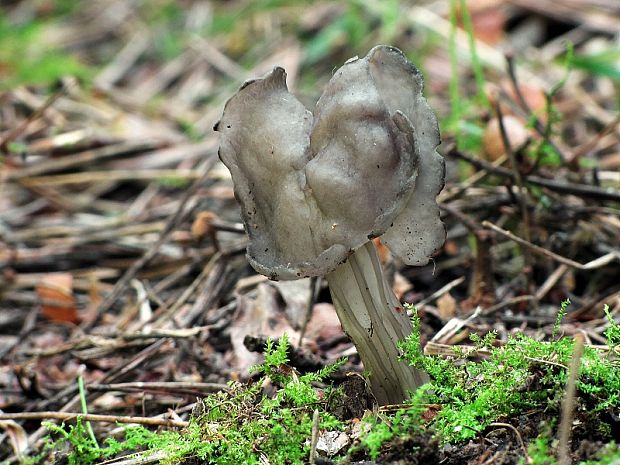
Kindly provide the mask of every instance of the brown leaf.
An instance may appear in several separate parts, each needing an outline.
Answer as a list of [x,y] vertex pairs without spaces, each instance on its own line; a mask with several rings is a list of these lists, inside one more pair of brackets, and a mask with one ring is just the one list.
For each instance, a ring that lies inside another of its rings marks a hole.
[[310,278],[290,281],[276,281],[268,283],[277,289],[285,305],[285,312],[289,322],[294,328],[298,329],[302,327],[307,317],[309,303],[312,291]]
[[[530,111],[534,114],[544,123],[546,120],[546,100],[545,90],[540,86],[519,81],[518,86],[519,91]],[[509,80],[505,79],[498,84],[488,83],[485,86],[485,90],[490,102],[491,106],[495,107],[499,100],[501,103],[500,95],[506,95],[512,101],[521,107],[520,100],[515,90],[514,86]],[[510,105],[503,105],[502,109],[506,115],[513,115]]]
[[343,333],[339,319],[332,304],[324,303],[318,303],[313,306],[312,315],[306,327],[306,331],[304,339],[306,342],[310,341],[314,341],[318,342],[324,340],[328,340],[342,334]]
[[504,32],[506,20],[506,16],[502,9],[497,7],[487,8],[472,11],[472,24],[475,37],[491,45],[498,45],[504,38]]
[[606,169],[613,170],[620,169],[620,153],[614,153],[605,156],[601,158],[599,165],[601,169]]
[[[494,161],[506,154],[504,143],[502,137],[498,118],[492,118],[487,124],[483,136],[483,142],[484,152],[488,160]],[[526,143],[529,137],[529,131],[519,119],[511,115],[503,116],[504,128],[512,150],[514,151]]]
[[52,273],[44,276],[35,288],[38,296],[41,301],[41,311],[43,316],[50,320],[74,323],[78,323],[79,321],[75,299],[72,288],[73,284],[73,276],[69,273]]
[[458,243],[456,241],[448,240],[447,240],[444,245],[444,250],[447,255],[451,256],[455,256],[459,254],[460,250]]
[[412,285],[410,281],[401,274],[395,271],[394,276],[394,280],[392,285],[392,289],[394,292],[398,299],[402,301],[405,294],[412,289]]
[[374,244],[381,263],[385,266],[391,258],[391,255],[389,249],[383,244],[379,238],[375,238],[372,240]]
[[194,239],[200,240],[207,236],[210,236],[214,234],[214,230],[212,225],[212,221],[218,218],[216,214],[212,212],[208,211],[200,211],[196,216],[192,224],[191,229],[191,233]]
[[456,301],[449,292],[448,292],[437,299],[437,306],[440,317],[443,321],[446,321],[454,317],[455,317],[457,308]]
[[299,333],[292,328],[281,305],[281,299],[277,290],[268,283],[261,283],[256,287],[257,295],[255,299],[239,294],[237,302],[237,314],[230,328],[230,335],[233,351],[231,365],[245,376],[249,367],[261,362],[261,355],[248,351],[243,342],[246,335],[257,336],[269,336],[278,338],[287,333],[291,342],[296,343],[299,339]]
[[5,420],[0,422],[0,428],[4,429],[8,436],[10,441],[11,446],[15,455],[21,459],[23,453],[28,447],[28,442],[27,435],[24,429],[17,423],[13,420]]
[[[546,118],[545,110],[546,106],[546,98],[544,90],[541,87],[523,83],[519,83],[519,90],[529,109],[544,122]],[[504,85],[505,90],[512,99],[517,102],[519,101],[513,86],[511,85]]]

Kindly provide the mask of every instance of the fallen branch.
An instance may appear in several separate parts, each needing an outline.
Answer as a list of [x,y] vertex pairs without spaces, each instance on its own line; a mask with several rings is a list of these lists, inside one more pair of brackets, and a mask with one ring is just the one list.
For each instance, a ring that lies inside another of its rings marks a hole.
[[580,270],[590,270],[599,268],[608,264],[616,260],[620,260],[620,251],[613,251],[589,262],[585,264],[580,263],[554,253],[544,248],[527,241],[517,236],[510,232],[500,228],[489,221],[483,221],[482,224],[485,228],[490,229],[508,238],[513,241],[530,249],[533,253],[550,258],[555,261]]
[[94,414],[87,414],[67,412],[46,411],[42,412],[32,412],[4,413],[0,414],[0,420],[52,420],[67,421],[81,419],[85,421],[132,424],[138,424],[152,426],[164,426],[184,428],[188,426],[190,422],[169,419],[129,416],[104,415]]
[[[620,190],[608,187],[606,188],[590,185],[574,183],[559,182],[533,175],[523,176],[523,180],[528,183],[547,188],[553,191],[561,193],[602,200],[620,201]],[[468,162],[477,168],[485,170],[493,174],[509,178],[514,182],[516,181],[514,173],[510,170],[467,155],[453,148],[447,152],[447,153]]]

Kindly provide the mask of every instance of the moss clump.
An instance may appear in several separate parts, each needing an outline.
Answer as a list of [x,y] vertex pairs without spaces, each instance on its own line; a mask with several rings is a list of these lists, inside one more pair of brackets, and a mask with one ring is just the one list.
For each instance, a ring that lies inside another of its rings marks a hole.
[[[46,452],[30,463],[47,463],[52,454],[64,454],[69,465],[89,465],[99,460],[122,454],[134,453],[149,457],[156,463],[175,464],[197,459],[205,463],[222,465],[271,463],[283,465],[308,461],[314,409],[319,409],[319,429],[324,430],[342,430],[345,425],[325,410],[325,401],[334,393],[328,388],[322,394],[312,384],[322,381],[334,372],[344,362],[338,362],[319,371],[300,375],[287,365],[288,340],[283,336],[277,345],[268,340],[265,356],[265,363],[253,369],[263,375],[258,382],[250,385],[231,383],[228,391],[215,394],[199,401],[194,409],[189,425],[184,431],[162,431],[154,432],[140,426],[125,428],[123,440],[108,438],[102,447],[93,442],[80,419],[75,425],[47,425],[51,432],[60,437],[46,447]],[[275,388],[272,395],[264,395],[262,386],[270,382]]]
[[[453,356],[446,358],[425,356],[420,352],[419,328],[401,344],[406,361],[428,372],[432,380],[413,395],[408,406],[389,417],[371,419],[372,429],[361,441],[373,457],[379,456],[382,446],[393,439],[431,429],[441,443],[456,443],[476,437],[495,422],[508,422],[528,412],[544,412],[553,419],[557,417],[567,378],[567,373],[573,351],[573,339],[565,337],[549,342],[538,341],[521,334],[511,337],[500,347],[494,347],[495,334],[491,333],[482,338],[472,336],[475,353],[483,352],[489,355],[481,360],[471,360],[468,353],[455,348]],[[584,422],[598,426],[598,431],[589,432],[609,441],[609,425],[600,421],[601,414],[620,407],[620,361],[612,355],[620,340],[620,326],[616,325],[606,309],[610,326],[605,333],[611,350],[606,353],[591,347],[585,347],[577,387],[578,391],[576,415]],[[414,318],[414,329],[419,327],[417,314]]]

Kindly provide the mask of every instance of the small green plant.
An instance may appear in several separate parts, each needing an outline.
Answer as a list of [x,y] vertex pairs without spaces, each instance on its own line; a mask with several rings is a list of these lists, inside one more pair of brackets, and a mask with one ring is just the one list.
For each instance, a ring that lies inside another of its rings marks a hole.
[[104,450],[100,449],[97,443],[90,435],[87,428],[79,416],[75,425],[69,425],[61,424],[60,426],[49,422],[44,422],[43,425],[52,433],[56,433],[61,437],[61,441],[57,441],[53,444],[57,446],[64,442],[71,450],[67,457],[67,461],[68,465],[85,465],[93,463],[96,460],[105,456]]
[[181,189],[187,186],[189,183],[188,179],[180,176],[167,176],[163,177],[157,178],[157,182],[163,187],[170,189]]
[[561,302],[559,311],[556,317],[552,330],[551,339],[555,339],[559,331],[561,323],[566,315],[568,306],[571,304],[570,299],[566,299]]
[[609,324],[609,326],[604,333],[607,339],[607,342],[610,347],[610,354],[616,351],[616,350],[620,345],[620,325],[616,324],[609,310],[609,306],[606,304],[604,307],[604,312],[607,320]]
[[527,450],[530,461],[526,463],[526,458],[522,457],[519,463],[521,465],[528,463],[531,465],[555,465],[557,461],[553,453],[553,450],[549,443],[549,438],[546,436],[539,436],[528,444]]
[[[478,55],[472,19],[467,4],[465,0],[460,0],[459,5],[463,23],[465,30],[467,33],[473,72],[474,74],[477,91],[477,95],[476,98],[479,104],[485,107],[489,107],[489,102],[485,92],[485,78],[481,63]],[[456,4],[452,1],[451,8],[456,10]]]
[[[87,402],[86,397],[86,392],[84,384],[83,377],[79,375],[77,382],[78,382],[78,386],[80,402],[83,414],[88,414]],[[85,425],[86,430],[91,440],[97,449],[99,446],[94,433],[91,423],[87,421]]]
[[[554,135],[558,132],[558,123],[562,120],[562,116],[552,102],[552,94],[546,94],[544,117],[545,122],[542,133],[543,137],[531,144],[527,151],[527,155],[535,164],[540,166],[555,167],[561,166],[562,162],[561,156],[557,149],[550,141],[550,137]],[[528,127],[536,127],[537,115],[532,114],[529,119],[528,123]],[[556,84],[556,93],[563,85],[563,81]]]
[[[313,411],[318,408],[320,430],[342,430],[346,426],[326,410],[326,399],[339,394],[327,387],[321,394],[313,384],[324,380],[341,365],[342,361],[313,373],[300,374],[288,365],[288,339],[285,335],[277,342],[267,340],[264,363],[252,369],[262,377],[253,384],[230,383],[228,392],[221,391],[198,402],[187,428],[182,431],[151,431],[141,426],[124,428],[124,439],[108,438],[99,447],[81,418],[73,425],[44,424],[57,439],[48,442],[39,458],[29,458],[28,465],[43,463],[52,454],[64,454],[69,465],[88,465],[122,454],[133,453],[163,464],[174,464],[192,458],[212,464],[276,464],[305,463],[309,453]],[[454,443],[473,438],[496,421],[508,421],[528,411],[558,411],[572,354],[573,340],[565,337],[548,342],[538,341],[523,335],[512,336],[503,346],[495,347],[495,333],[471,337],[475,353],[489,353],[488,357],[479,361],[470,360],[471,353],[456,349],[452,358],[425,357],[420,350],[419,316],[413,311],[413,334],[401,344],[404,360],[429,372],[432,381],[415,391],[406,405],[392,414],[371,415],[365,421],[368,425],[358,444],[377,460],[386,443],[431,431],[438,441]],[[585,347],[578,386],[577,412],[583,419],[600,411],[620,407],[620,373],[617,360],[591,347]],[[537,465],[555,465],[551,426],[528,445],[529,463]],[[605,313],[610,325],[605,333],[611,354],[620,342],[620,327],[605,307]],[[620,456],[617,446],[611,444],[596,458],[581,465],[610,464]],[[569,302],[564,301],[554,328],[555,333]],[[274,387],[272,395],[264,395],[263,387],[270,384]],[[599,433],[605,435],[605,425],[601,425]]]
[[572,66],[586,71],[594,75],[603,76],[607,77],[615,81],[620,81],[620,53],[620,47],[610,47],[597,53],[573,55],[570,62]]

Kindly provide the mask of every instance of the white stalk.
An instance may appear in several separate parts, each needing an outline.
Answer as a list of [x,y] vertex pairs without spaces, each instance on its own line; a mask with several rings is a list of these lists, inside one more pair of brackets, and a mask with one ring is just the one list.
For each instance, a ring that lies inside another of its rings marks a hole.
[[412,331],[411,322],[405,310],[392,291],[384,277],[374,244],[370,241],[353,253],[348,260],[326,276],[336,311],[343,328],[356,347],[365,369],[368,373],[372,391],[380,405],[401,403],[408,398],[407,392],[412,391],[427,381],[427,375],[403,362],[398,360],[400,352],[396,344],[408,336]]

